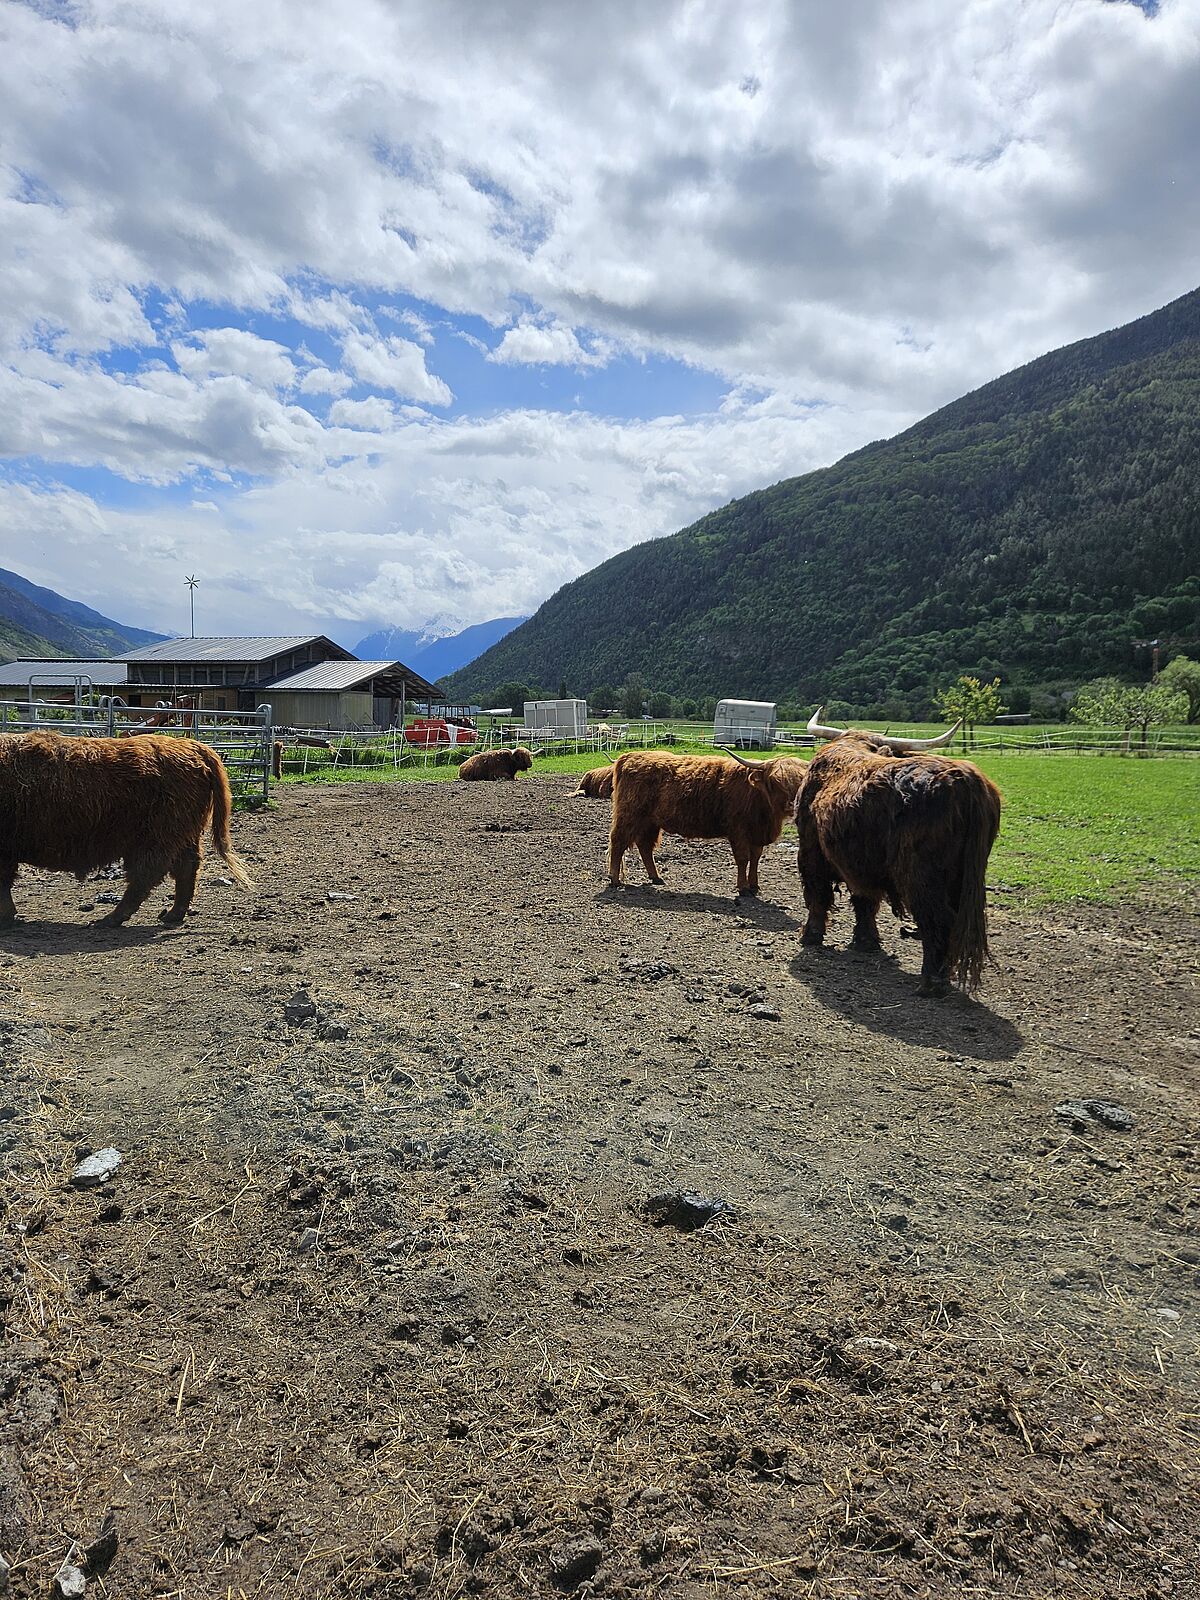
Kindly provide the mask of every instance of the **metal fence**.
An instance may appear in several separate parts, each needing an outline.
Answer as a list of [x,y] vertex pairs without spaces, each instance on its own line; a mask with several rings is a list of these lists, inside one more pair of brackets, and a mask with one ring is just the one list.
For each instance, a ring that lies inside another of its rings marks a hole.
[[130,707],[116,697],[102,697],[91,701],[78,697],[73,705],[34,700],[0,702],[0,731],[14,733],[41,730],[71,736],[116,737],[148,733],[195,739],[215,749],[222,757],[235,799],[252,800],[266,799],[272,767],[272,713],[269,704],[249,713],[161,706],[153,709]]
[[474,753],[524,744],[538,754],[614,754],[622,749],[648,747],[675,742],[677,737],[661,724],[636,722],[626,725],[594,725],[581,736],[554,736],[513,723],[481,728],[476,739],[468,743],[412,741],[399,729],[364,729],[336,730],[276,728],[273,736],[283,746],[282,771],[291,775],[350,768],[398,769],[409,766],[424,768],[459,764]]

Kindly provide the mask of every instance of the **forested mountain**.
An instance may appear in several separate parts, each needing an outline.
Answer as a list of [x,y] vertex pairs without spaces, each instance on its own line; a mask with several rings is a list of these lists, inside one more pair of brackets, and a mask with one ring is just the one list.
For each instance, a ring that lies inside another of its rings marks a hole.
[[892,440],[871,444],[833,465],[738,499],[679,533],[634,547],[559,590],[528,621],[448,682],[455,694],[475,696],[508,679],[552,687],[564,678],[577,694],[639,673],[649,687],[679,696],[735,695],[925,711],[932,691],[964,670],[1031,687],[1145,670],[1137,641],[1194,642],[1200,633],[1200,289],[1127,326],[1051,353],[948,405]]
[[106,658],[163,639],[164,635],[121,625],[80,602],[70,600],[11,571],[0,569],[0,648],[4,659],[38,655],[86,658]]

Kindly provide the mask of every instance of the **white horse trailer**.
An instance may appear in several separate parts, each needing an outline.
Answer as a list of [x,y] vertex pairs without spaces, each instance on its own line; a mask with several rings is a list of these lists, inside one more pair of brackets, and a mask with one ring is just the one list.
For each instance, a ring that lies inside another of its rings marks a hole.
[[578,739],[586,737],[588,713],[587,702],[581,698],[524,702],[524,734],[528,736],[539,735],[547,739],[559,738]]
[[777,722],[777,707],[775,703],[754,702],[728,699],[717,702],[714,724],[713,745],[742,749],[768,750],[774,748]]

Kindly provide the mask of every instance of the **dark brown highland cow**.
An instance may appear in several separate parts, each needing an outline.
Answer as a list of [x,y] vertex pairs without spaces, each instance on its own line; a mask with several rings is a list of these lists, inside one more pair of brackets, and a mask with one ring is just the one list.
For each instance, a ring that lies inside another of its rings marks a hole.
[[809,724],[810,732],[833,741],[813,757],[794,806],[799,843],[798,864],[808,916],[802,939],[809,946],[823,943],[836,883],[847,885],[855,917],[854,945],[862,950],[880,948],[876,913],[886,897],[897,915],[912,914],[922,943],[921,994],[945,996],[952,980],[969,992],[977,988],[988,956],[985,875],[987,859],[1000,827],[1000,791],[973,764],[928,753],[931,747],[947,743],[957,729],[930,741],[907,740],[854,730],[847,732],[818,725],[819,710]]
[[165,923],[181,923],[191,903],[203,853],[202,836],[211,819],[211,841],[239,885],[250,887],[250,880],[232,848],[229,833],[231,795],[225,768],[218,754],[202,742],[154,734],[125,739],[71,737],[39,732],[0,736],[0,925],[11,924],[17,916],[11,890],[20,864],[73,873],[81,882],[89,872],[123,859],[127,887],[119,903],[100,924],[124,924],[168,873],[175,879],[174,902],[161,916]]
[[518,746],[510,750],[485,751],[470,757],[459,767],[458,778],[467,781],[487,781],[502,780],[515,781],[517,773],[531,768],[533,757],[527,748]]
[[764,849],[778,839],[805,772],[805,763],[795,758],[781,757],[750,763],[740,757],[681,755],[649,750],[622,753],[614,764],[613,810],[608,859],[610,883],[619,885],[624,851],[636,844],[651,883],[662,883],[653,855],[664,831],[686,838],[727,838],[737,866],[737,894],[758,894],[758,863]]
[[572,797],[611,798],[613,791],[613,765],[609,764],[584,772],[580,777],[578,788],[572,793]]

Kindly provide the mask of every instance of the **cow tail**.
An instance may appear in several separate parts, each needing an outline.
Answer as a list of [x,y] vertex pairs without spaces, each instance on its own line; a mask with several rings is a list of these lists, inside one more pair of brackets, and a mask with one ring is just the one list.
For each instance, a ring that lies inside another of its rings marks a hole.
[[986,866],[999,826],[999,809],[994,789],[977,776],[969,784],[962,872],[957,912],[951,930],[948,953],[949,971],[961,988],[970,993],[980,988],[984,965],[991,960],[988,946],[986,914]]
[[203,751],[210,775],[212,796],[211,836],[213,847],[225,862],[235,881],[243,888],[254,888],[253,882],[233,848],[229,828],[232,805],[232,795],[225,766],[218,753],[205,746],[197,746]]

